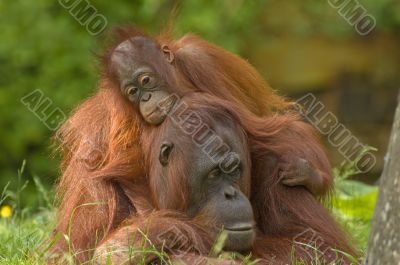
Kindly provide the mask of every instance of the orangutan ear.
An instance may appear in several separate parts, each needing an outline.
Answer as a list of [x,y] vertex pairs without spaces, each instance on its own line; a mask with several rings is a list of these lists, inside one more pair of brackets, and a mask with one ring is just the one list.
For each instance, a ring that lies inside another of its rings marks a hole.
[[161,164],[161,165],[165,166],[167,165],[169,161],[169,157],[174,146],[173,143],[169,142],[165,142],[161,145],[160,150],[159,156],[159,160]]
[[166,44],[162,45],[161,49],[164,54],[165,57],[169,63],[172,63],[174,60],[174,55],[170,48],[166,45],[164,45]]

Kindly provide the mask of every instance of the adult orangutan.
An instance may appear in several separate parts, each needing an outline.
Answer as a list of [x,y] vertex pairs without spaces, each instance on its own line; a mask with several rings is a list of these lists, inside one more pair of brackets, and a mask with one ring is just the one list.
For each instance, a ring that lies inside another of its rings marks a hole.
[[95,252],[96,263],[135,264],[141,262],[148,263],[161,259],[150,252],[140,252],[144,248],[166,249],[174,260],[181,260],[193,264],[221,264],[230,263],[206,257],[215,239],[223,227],[227,236],[224,247],[227,251],[251,252],[255,258],[262,258],[265,264],[293,264],[292,258],[309,262],[317,258],[321,264],[343,259],[343,264],[350,264],[339,251],[355,255],[344,234],[321,204],[303,186],[289,187],[282,185],[279,174],[281,154],[291,153],[312,158],[311,163],[323,166],[318,156],[323,156],[323,151],[312,134],[312,129],[298,120],[293,114],[277,115],[265,118],[259,118],[229,102],[205,94],[193,93],[186,96],[159,127],[148,126],[144,129],[141,139],[148,176],[150,197],[145,195],[142,199],[147,201],[147,209],[142,208],[142,215],[133,215],[117,230],[106,238]]
[[[103,57],[103,72],[98,92],[79,106],[57,134],[64,157],[61,168],[62,176],[57,187],[61,202],[55,233],[68,234],[69,241],[59,240],[54,247],[54,252],[73,251],[79,261],[85,261],[90,257],[96,244],[113,231],[129,216],[141,213],[141,205],[153,200],[149,198],[143,200],[142,194],[146,194],[149,185],[143,165],[143,154],[139,139],[146,124],[160,125],[174,104],[169,95],[176,94],[181,96],[194,91],[202,91],[219,98],[224,98],[235,103],[238,107],[247,109],[257,115],[272,115],[273,111],[282,112],[290,105],[280,97],[274,94],[255,70],[244,60],[236,56],[193,36],[187,36],[177,41],[173,41],[163,36],[153,38],[135,29],[119,30],[118,42]],[[323,163],[316,163],[314,157],[308,157],[308,153],[300,153],[300,156],[289,153],[281,153],[280,163],[282,182],[290,186],[303,185],[316,195],[324,194],[333,186],[330,171],[325,155],[321,154],[319,159]]]

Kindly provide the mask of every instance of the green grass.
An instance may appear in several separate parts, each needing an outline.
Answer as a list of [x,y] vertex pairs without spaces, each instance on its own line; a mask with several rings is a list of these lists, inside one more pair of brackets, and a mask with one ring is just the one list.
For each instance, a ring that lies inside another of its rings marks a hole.
[[51,220],[54,220],[54,211],[43,211],[39,213],[26,215],[22,218],[16,217],[0,221],[0,264],[43,264],[42,259],[44,252],[39,250],[39,247],[42,242],[47,239],[53,225]]
[[[52,205],[52,194],[45,189],[38,178],[34,178],[35,185],[37,189],[37,194],[40,198],[40,204],[33,207],[26,207],[21,209],[19,206],[20,197],[24,195],[24,189],[27,183],[20,183],[21,177],[23,173],[25,162],[22,166],[18,173],[19,188],[15,191],[8,190],[6,186],[0,195],[0,205],[5,205],[5,202],[13,208],[13,214],[8,218],[0,218],[0,265],[5,264],[9,265],[18,264],[26,265],[37,264],[45,264],[43,258],[46,254],[48,248],[53,242],[49,242],[49,236],[54,227],[55,215],[55,210]],[[331,210],[336,218],[351,234],[357,244],[361,249],[365,249],[367,242],[370,229],[370,223],[372,216],[377,194],[377,188],[355,181],[350,180],[347,178],[355,173],[349,165],[342,165],[341,169],[335,169],[337,191],[332,200]],[[255,264],[251,257],[245,257],[238,254],[221,252],[223,239],[216,242],[212,255],[214,257],[227,259],[236,258],[242,259],[244,264]],[[167,253],[151,248],[133,250],[148,253],[152,253],[162,258],[166,264],[171,264]],[[312,265],[294,258],[291,265]],[[66,260],[72,261],[73,252],[66,256]],[[65,240],[69,237],[65,235],[58,240]],[[315,264],[321,264],[317,262]]]

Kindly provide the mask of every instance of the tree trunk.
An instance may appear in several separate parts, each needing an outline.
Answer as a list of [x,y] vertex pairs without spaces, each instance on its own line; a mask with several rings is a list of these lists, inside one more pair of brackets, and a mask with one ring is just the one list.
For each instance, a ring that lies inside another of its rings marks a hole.
[[397,107],[387,153],[385,159],[385,163],[380,182],[379,194],[372,223],[372,229],[370,235],[366,260],[366,264],[371,265],[400,265],[400,94],[399,94]]

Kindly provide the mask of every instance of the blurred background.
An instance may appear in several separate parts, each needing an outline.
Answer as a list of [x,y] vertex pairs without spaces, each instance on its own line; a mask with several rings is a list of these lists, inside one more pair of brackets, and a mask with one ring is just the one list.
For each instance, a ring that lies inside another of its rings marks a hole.
[[[10,182],[8,189],[12,190],[26,181],[30,180],[21,197],[21,203],[33,207],[38,203],[33,177],[40,179],[46,189],[50,189],[59,175],[59,156],[52,156],[51,139],[54,132],[50,129],[21,102],[21,98],[38,88],[51,102],[51,108],[60,108],[66,115],[80,102],[95,92],[98,79],[97,64],[95,54],[101,52],[101,44],[110,29],[115,25],[135,24],[154,34],[163,29],[173,7],[178,4],[179,12],[175,25],[177,37],[192,32],[245,58],[256,67],[269,83],[279,93],[295,100],[310,92],[314,93],[337,118],[363,143],[377,148],[377,165],[369,172],[355,177],[366,183],[375,183],[381,173],[395,107],[400,78],[400,2],[396,0],[358,0],[368,13],[376,19],[376,27],[367,35],[363,36],[326,1],[316,0],[264,0],[178,1],[139,0],[135,1],[121,0],[116,1],[100,0],[89,1],[107,20],[105,31],[94,37],[60,3],[69,1],[40,0],[36,1],[16,0],[12,1],[0,0],[0,189]],[[336,149],[326,144],[333,167],[339,165],[345,159]],[[27,160],[24,174],[19,179],[17,172],[23,160]]]

